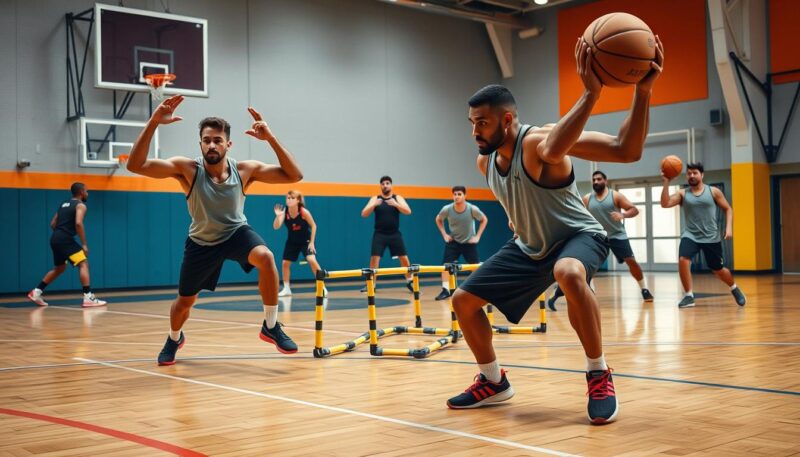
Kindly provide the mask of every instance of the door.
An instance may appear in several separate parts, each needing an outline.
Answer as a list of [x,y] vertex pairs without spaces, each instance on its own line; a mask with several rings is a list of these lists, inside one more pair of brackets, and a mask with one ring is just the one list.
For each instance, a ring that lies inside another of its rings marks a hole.
[[800,273],[800,239],[797,235],[800,231],[800,207],[795,200],[800,193],[800,177],[782,178],[780,184],[780,210],[781,232],[782,266],[783,273]]
[[[625,219],[625,226],[635,257],[643,269],[647,271],[673,271],[677,268],[679,243],[681,230],[679,206],[667,209],[661,208],[660,199],[662,187],[661,183],[645,183],[633,185],[621,185],[616,189],[628,198],[639,210],[639,215],[630,219]],[[670,186],[669,190],[671,194],[677,192],[679,186]]]

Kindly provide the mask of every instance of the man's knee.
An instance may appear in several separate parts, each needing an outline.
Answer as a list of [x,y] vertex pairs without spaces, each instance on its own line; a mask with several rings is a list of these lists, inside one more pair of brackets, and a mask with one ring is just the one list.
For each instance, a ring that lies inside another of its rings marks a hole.
[[582,263],[575,259],[561,259],[556,264],[554,268],[554,276],[559,285],[563,287],[566,286],[581,284],[586,284],[586,272]]

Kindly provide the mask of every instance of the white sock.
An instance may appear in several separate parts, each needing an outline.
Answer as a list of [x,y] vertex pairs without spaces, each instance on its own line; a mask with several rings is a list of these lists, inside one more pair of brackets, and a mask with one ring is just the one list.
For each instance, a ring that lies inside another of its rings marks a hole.
[[694,298],[693,292],[690,290],[686,292],[685,291],[685,296],[688,296]]
[[270,329],[274,328],[277,322],[278,309],[278,305],[263,305],[264,311],[265,319],[267,326],[267,328]]
[[41,295],[43,292],[42,290],[38,288],[34,288],[33,293],[34,291],[34,295],[35,294]]
[[449,290],[449,281],[442,281],[442,287],[447,290]]
[[646,289],[647,287],[647,283],[645,278],[641,279],[643,280],[638,280],[638,283],[641,289]]
[[735,290],[738,286],[735,283],[731,286],[730,287],[731,290]]
[[179,341],[182,329],[180,329],[176,331],[174,331],[170,329],[169,334],[170,339],[171,339],[176,342]]
[[608,369],[603,353],[598,358],[594,359],[586,357],[587,363],[587,371],[604,371]]
[[490,381],[495,383],[499,383],[502,378],[501,369],[496,359],[495,361],[485,364],[478,364],[480,372]]

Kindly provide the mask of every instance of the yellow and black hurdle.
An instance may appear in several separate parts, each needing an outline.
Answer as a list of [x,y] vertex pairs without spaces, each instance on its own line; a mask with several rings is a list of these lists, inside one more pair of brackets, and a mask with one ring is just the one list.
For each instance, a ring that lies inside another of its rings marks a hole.
[[[408,356],[416,358],[424,358],[447,345],[457,342],[462,335],[450,298],[451,328],[423,327],[422,323],[419,284],[419,274],[450,272],[449,288],[452,294],[456,289],[458,271],[474,271],[480,264],[450,264],[440,266],[430,266],[412,265],[408,267],[331,271],[319,270],[316,279],[315,345],[313,353],[314,357],[321,358],[355,350],[359,346],[367,342],[370,344],[370,354],[374,356]],[[326,279],[352,278],[360,277],[365,279],[367,290],[367,305],[369,324],[369,330],[353,340],[330,347],[323,347],[324,288]],[[381,329],[377,328],[377,313],[375,301],[375,280],[378,276],[401,275],[411,274],[414,298],[415,327],[395,326]],[[422,348],[388,348],[379,346],[379,338],[403,333],[408,334],[441,336],[434,342]]]
[[546,318],[546,312],[545,305],[546,297],[543,292],[538,298],[539,306],[539,325],[535,327],[513,326],[499,326],[494,324],[494,316],[493,307],[490,303],[487,307],[487,316],[495,334],[521,334],[546,333],[547,329]]

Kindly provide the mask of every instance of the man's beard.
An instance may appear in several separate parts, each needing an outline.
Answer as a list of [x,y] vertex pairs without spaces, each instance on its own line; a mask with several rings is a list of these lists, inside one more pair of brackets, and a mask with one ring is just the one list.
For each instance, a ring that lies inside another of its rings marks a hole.
[[211,165],[215,165],[222,161],[224,157],[224,155],[220,153],[215,151],[213,154],[217,154],[213,157],[209,157],[209,153],[204,154],[204,159],[207,163]]
[[594,191],[598,194],[599,194],[605,190],[606,186],[606,185],[601,183],[597,183],[592,185]]
[[687,180],[690,186],[696,186],[699,184],[699,180],[695,178],[690,178]]
[[391,195],[391,189],[385,190],[382,189],[382,194],[383,196],[387,196]]
[[493,135],[490,141],[488,141],[481,137],[477,137],[476,140],[480,140],[485,142],[487,146],[481,147],[479,145],[479,154],[484,156],[489,155],[493,152],[497,150],[505,141],[507,137],[507,128],[501,131],[500,129]]

